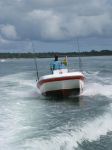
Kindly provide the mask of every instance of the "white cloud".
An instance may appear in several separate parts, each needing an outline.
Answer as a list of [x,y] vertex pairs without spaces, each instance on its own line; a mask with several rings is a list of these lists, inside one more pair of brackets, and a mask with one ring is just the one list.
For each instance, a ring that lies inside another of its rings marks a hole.
[[70,37],[76,36],[74,37],[81,36],[86,36],[84,37],[91,36],[99,36],[97,35],[101,36],[102,35],[103,37],[104,31],[104,30],[108,30],[108,28],[112,23],[112,21],[109,15],[107,14],[100,14],[102,15],[90,16],[72,16],[71,20],[70,18],[68,22],[66,20],[65,27],[67,28],[68,32],[68,36],[72,36]]
[[100,36],[106,34],[107,37],[109,33],[112,29],[111,25],[112,19],[112,15],[111,10],[112,6],[109,0],[75,0],[61,0],[63,1],[57,0],[31,0],[33,1],[27,0],[15,0],[11,1],[5,0],[1,0],[1,6],[0,11],[1,9],[0,23],[2,24],[6,24],[1,30],[2,33],[5,38],[17,39],[19,35],[20,38],[21,36],[21,40],[29,39],[44,40],[67,40],[72,38],[76,36],[80,36],[84,37],[89,36]]
[[[33,22],[33,26],[35,24],[34,28],[38,31],[39,29],[41,38],[45,39],[60,40],[64,40],[71,39],[71,38],[79,36],[80,37],[96,36],[100,36],[107,33],[104,32],[111,29],[110,28],[112,23],[111,15],[108,13],[100,13],[96,15],[85,15],[69,14],[67,15],[58,13],[51,10],[33,10],[28,14],[28,18],[27,19],[31,22],[29,23]],[[38,32],[37,35],[38,37]]]
[[28,18],[30,22],[31,21],[34,22],[37,27],[36,29],[38,30],[39,27],[40,31],[40,34],[41,38],[45,39],[43,40],[52,39],[57,40],[63,37],[63,34],[60,28],[61,24],[61,16],[60,18],[59,14],[55,14],[53,11],[49,10],[34,10],[28,14]]
[[8,24],[6,25],[1,25],[0,30],[2,36],[7,39],[12,40],[16,40],[18,37],[16,31],[15,26]]
[[41,41],[59,41],[70,40],[77,36],[86,38],[91,37],[108,37],[112,38],[112,4],[111,0],[60,0],[10,0],[12,1],[6,0],[0,0],[0,33],[1,39],[8,40],[18,40],[24,41],[27,39]]

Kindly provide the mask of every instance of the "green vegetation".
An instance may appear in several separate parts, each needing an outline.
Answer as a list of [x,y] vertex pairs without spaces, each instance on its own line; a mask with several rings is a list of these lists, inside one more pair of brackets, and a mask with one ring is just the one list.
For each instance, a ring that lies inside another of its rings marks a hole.
[[[59,57],[69,56],[70,57],[75,57],[79,56],[79,53],[77,52],[46,52],[48,53],[43,52],[41,53],[0,53],[0,59],[13,58],[31,58],[35,57],[40,58],[49,58],[54,57],[54,53],[55,54],[59,55]],[[110,50],[103,50],[99,51],[93,50],[91,51],[87,52],[89,51],[80,52],[80,56],[84,57],[85,56],[108,56],[112,55],[112,51]]]

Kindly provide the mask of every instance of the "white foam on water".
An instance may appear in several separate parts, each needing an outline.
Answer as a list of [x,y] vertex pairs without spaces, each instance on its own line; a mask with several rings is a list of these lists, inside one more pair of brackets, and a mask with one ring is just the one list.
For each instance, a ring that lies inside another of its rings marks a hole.
[[100,83],[89,83],[85,85],[84,91],[82,95],[87,96],[91,96],[100,95],[105,96],[109,98],[111,98],[112,96],[112,85],[105,85],[107,84],[104,85]]
[[[26,132],[30,130],[33,127],[29,126],[24,126],[19,122],[22,122],[22,119],[24,122],[24,117],[22,118],[20,113],[19,115],[19,112],[12,110],[15,112],[7,112],[8,114],[8,118],[5,119],[7,120],[2,120],[4,121],[0,123],[0,124],[2,131],[0,131],[0,150],[14,150],[16,149],[12,147],[17,145],[15,145],[16,141],[18,143],[19,140],[20,142],[22,137],[17,136],[21,133],[26,131]],[[17,107],[16,105],[16,109],[18,109]],[[8,109],[7,111],[9,111]]]
[[[24,120],[24,115],[22,111],[23,108],[27,106],[27,103],[22,100],[29,98],[31,98],[31,100],[36,97],[38,97],[38,95],[36,85],[36,81],[30,77],[29,78],[29,73],[16,73],[18,74],[13,74],[1,77],[0,78],[0,89],[1,101],[0,101],[2,105],[1,104],[0,117],[0,150],[8,150],[17,149],[12,147],[13,144],[10,143],[17,142],[18,138],[20,140],[18,136],[22,131],[26,130],[22,123]],[[29,126],[28,128],[30,128]],[[7,100],[9,101],[6,101]]]
[[23,97],[28,97],[32,95],[33,96],[32,94],[37,92],[36,96],[38,95],[39,91],[36,86],[36,80],[30,78],[30,79],[25,78],[30,74],[26,73],[17,73],[19,74],[8,75],[0,78],[1,85],[0,87],[2,96],[9,98],[10,96],[11,100],[13,97],[13,99],[22,97],[25,98]]
[[20,73],[8,75],[1,77],[0,76],[0,81],[19,81],[20,79],[24,79],[25,81],[26,78],[30,73],[31,72],[23,73],[24,72]]
[[95,76],[99,74],[101,72],[99,71],[85,71],[83,72],[85,76]]
[[112,84],[110,84],[111,82],[111,76],[110,78],[108,77],[103,77],[99,76],[99,71],[93,72],[89,72],[91,71],[87,72],[84,73],[86,78],[85,83],[84,91],[82,95],[85,96],[91,96],[100,95],[105,96],[109,98],[112,98]]
[[[90,142],[98,140],[102,135],[107,135],[108,131],[112,131],[112,107],[110,107],[107,111],[106,113],[99,117],[94,120],[90,120],[84,123],[79,127],[72,127],[72,131],[67,131],[63,133],[54,135],[51,135],[48,139],[40,138],[35,138],[23,140],[23,142],[20,146],[20,149],[23,150],[25,149],[30,150],[73,150],[77,148],[79,144],[80,144],[84,141],[90,141]],[[36,84],[35,80],[29,79],[24,79],[27,75],[27,73],[19,73],[21,74],[17,74],[1,77],[0,80],[2,86],[0,88],[2,96],[4,93],[4,96],[9,98],[12,99],[28,97],[34,92],[37,91]],[[6,113],[4,114],[12,114],[12,111],[15,110],[12,116],[8,116],[9,118],[10,119],[6,118],[6,122],[1,123],[1,126],[6,129],[5,131],[1,131],[2,136],[0,136],[0,146],[1,144],[3,150],[11,150],[13,149],[12,145],[9,144],[15,140],[17,140],[15,135],[25,130],[23,126],[18,122],[23,120],[20,116],[20,119],[17,111],[18,107],[17,106],[22,104],[18,102],[20,101],[17,101],[18,105],[12,109],[11,112],[6,112],[10,110],[5,108]],[[85,87],[85,89],[83,95],[87,96],[102,95],[111,98],[112,96],[112,85],[104,85],[100,83],[97,83],[93,81],[92,83],[87,83]]]
[[2,63],[6,61],[6,59],[0,59],[0,63],[1,61]]
[[29,149],[36,150],[34,149],[43,150],[61,150],[59,149],[66,150],[73,150],[77,148],[79,144],[80,144],[84,141],[88,141],[90,142],[98,140],[101,136],[105,136],[110,131],[112,131],[112,115],[108,112],[102,116],[97,118],[93,121],[94,120],[91,120],[87,122],[80,127],[77,127],[77,129],[75,129],[68,133],[64,133],[53,136],[55,137],[51,137],[48,139],[35,139],[37,138],[31,139],[27,139],[23,147],[27,147],[27,150],[31,150]]

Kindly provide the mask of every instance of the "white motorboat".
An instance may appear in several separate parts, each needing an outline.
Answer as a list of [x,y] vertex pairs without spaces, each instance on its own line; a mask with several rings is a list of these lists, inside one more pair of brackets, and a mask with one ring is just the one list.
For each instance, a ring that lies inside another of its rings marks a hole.
[[68,72],[68,69],[62,69],[58,70],[54,70],[53,73],[54,74],[47,75],[40,77],[39,82],[38,80],[37,86],[39,89],[42,95],[47,96],[51,96],[49,97],[56,96],[56,97],[59,96],[65,97],[68,96],[66,97],[73,95],[79,95],[83,92],[84,82],[85,77],[84,77],[83,73],[79,72]]

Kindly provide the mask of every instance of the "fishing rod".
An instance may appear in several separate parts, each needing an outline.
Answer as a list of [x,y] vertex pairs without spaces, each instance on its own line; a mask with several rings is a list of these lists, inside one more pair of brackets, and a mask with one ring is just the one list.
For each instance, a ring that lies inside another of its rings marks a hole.
[[[38,69],[37,60],[35,55],[36,53],[34,47],[33,42],[31,42],[33,52],[34,56],[33,56],[36,69],[36,74],[38,81],[39,79],[39,73]],[[36,81],[37,81],[37,80],[36,79]]]
[[80,53],[79,41],[77,37],[76,41],[77,40],[78,53],[79,63],[79,69],[82,73],[83,72],[82,67],[82,63],[80,54],[81,52]]

